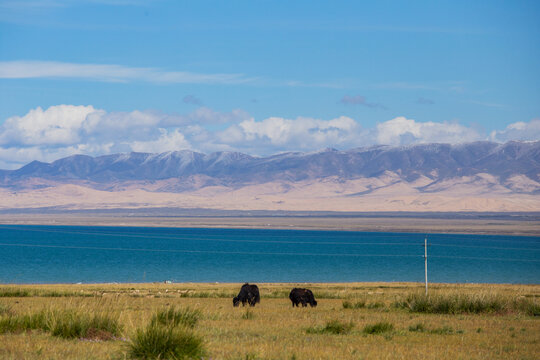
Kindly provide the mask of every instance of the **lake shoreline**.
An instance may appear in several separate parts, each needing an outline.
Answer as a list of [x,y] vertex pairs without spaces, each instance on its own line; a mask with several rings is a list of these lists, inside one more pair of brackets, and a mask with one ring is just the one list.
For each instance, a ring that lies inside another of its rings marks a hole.
[[384,232],[406,233],[502,235],[525,236],[537,236],[540,232],[540,221],[536,216],[516,219],[512,216],[499,215],[503,218],[492,217],[484,219],[480,217],[473,218],[448,215],[447,217],[435,217],[431,214],[414,216],[405,214],[402,218],[398,215],[387,216],[375,214],[368,216],[281,216],[147,216],[136,214],[132,216],[121,214],[28,214],[0,214],[0,225],[36,225],[141,227],[190,228],[257,229],[336,231]]

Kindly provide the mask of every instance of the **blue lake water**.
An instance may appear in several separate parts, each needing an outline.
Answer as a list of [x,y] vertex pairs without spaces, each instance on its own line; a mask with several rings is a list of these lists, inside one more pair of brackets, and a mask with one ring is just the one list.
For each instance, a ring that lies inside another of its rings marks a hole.
[[[0,283],[58,283],[149,282],[170,280],[176,282],[293,282],[424,281],[424,234],[284,230],[171,228],[137,227],[30,226],[11,226],[1,225],[0,230]],[[540,237],[428,234],[428,274],[430,282],[536,283],[540,282]]]

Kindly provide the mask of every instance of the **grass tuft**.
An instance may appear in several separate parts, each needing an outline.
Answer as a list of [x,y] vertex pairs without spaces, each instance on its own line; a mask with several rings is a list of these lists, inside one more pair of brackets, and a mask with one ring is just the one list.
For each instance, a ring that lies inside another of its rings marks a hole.
[[483,294],[468,295],[464,294],[427,295],[418,293],[416,294],[410,294],[404,301],[394,304],[398,307],[407,309],[412,312],[423,313],[456,314],[469,313],[467,314],[500,313],[514,311],[521,312],[534,315],[534,312],[539,310],[540,306],[527,299],[522,299],[519,301],[512,301],[508,298],[493,295]]
[[0,316],[8,314],[6,315],[12,314],[12,311],[11,306],[4,304],[0,304]]
[[96,314],[92,316],[69,310],[55,311],[43,310],[34,314],[13,315],[0,319],[0,333],[17,333],[30,330],[40,330],[51,333],[51,335],[68,339],[75,338],[95,338],[94,334],[99,334],[98,338],[112,338],[120,334],[121,328],[117,320],[106,315]]
[[367,306],[368,309],[373,309],[384,308],[385,306],[385,304],[381,302],[376,302],[374,303],[369,303]]
[[130,358],[135,359],[197,359],[205,356],[205,352],[202,339],[195,335],[189,330],[182,327],[164,326],[154,323],[143,330],[139,329],[129,344],[129,349],[128,354]]
[[346,334],[350,332],[355,325],[351,322],[347,323],[341,322],[338,320],[331,320],[326,323],[324,327],[311,327],[306,329],[306,333],[311,334]]
[[157,324],[175,326],[182,325],[190,328],[194,328],[201,316],[201,312],[198,310],[194,310],[189,308],[180,309],[176,309],[173,305],[167,309],[159,311],[152,317],[151,324]]
[[14,288],[0,288],[0,297],[27,297],[31,295],[29,291],[27,290],[20,289]]
[[517,310],[522,313],[526,314],[530,316],[540,316],[540,303],[533,301],[535,300],[525,298],[521,298],[514,301],[512,305]]
[[447,326],[443,326],[443,327],[430,330],[429,332],[432,334],[445,335],[449,335],[454,333],[454,331],[452,327]]
[[363,330],[364,334],[379,334],[387,332],[392,331],[394,327],[393,324],[386,322],[379,322],[374,324],[365,326]]
[[[448,326],[444,326],[440,328],[436,328],[431,330],[429,330],[421,323],[417,323],[419,324],[409,326],[408,330],[410,331],[408,332],[426,332],[431,334],[444,335],[449,335],[454,333],[454,332],[453,328]],[[481,332],[481,328],[478,328],[477,333]],[[462,331],[458,330],[457,333],[463,333]]]
[[74,311],[51,312],[52,316],[48,319],[50,331],[52,335],[68,339],[77,338],[106,338],[111,339],[116,336],[120,335],[121,327],[116,319],[104,314],[93,314],[92,316]]
[[33,330],[39,330],[48,331],[49,329],[47,319],[47,315],[45,311],[40,312],[35,314],[28,315],[30,314],[16,315],[11,314],[8,316],[0,319],[0,333],[19,333],[24,331]]
[[249,320],[254,318],[254,313],[248,309],[247,309],[245,313],[242,315],[242,319]]
[[342,305],[344,309],[356,309],[363,308],[366,306],[366,302],[365,300],[361,300],[354,303],[353,303],[349,301],[343,301]]
[[412,325],[408,327],[409,332],[424,332],[426,331],[426,327],[421,323],[417,323],[416,325]]

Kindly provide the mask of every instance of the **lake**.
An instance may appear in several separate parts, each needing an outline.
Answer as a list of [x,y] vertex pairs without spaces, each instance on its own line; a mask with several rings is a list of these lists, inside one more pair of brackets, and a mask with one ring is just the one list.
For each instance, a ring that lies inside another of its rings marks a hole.
[[[424,281],[424,234],[367,232],[287,230],[130,227],[66,226],[20,226],[0,225],[0,283],[55,283],[158,282],[164,281],[183,282],[310,282]],[[428,276],[430,282],[463,283],[540,283],[540,237],[440,234],[428,234]]]

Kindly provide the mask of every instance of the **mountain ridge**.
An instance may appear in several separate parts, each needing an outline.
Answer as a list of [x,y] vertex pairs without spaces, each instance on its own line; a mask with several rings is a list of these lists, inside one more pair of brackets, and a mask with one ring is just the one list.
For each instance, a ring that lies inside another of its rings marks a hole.
[[238,152],[218,152],[207,154],[186,150],[161,153],[143,153],[137,152],[106,155],[95,157],[77,154],[48,163],[33,161],[17,170],[0,170],[0,187],[16,187],[21,180],[37,178],[62,182],[77,181],[87,181],[98,184],[121,181],[152,181],[201,175],[215,178],[228,185],[256,183],[272,180],[297,181],[335,176],[345,179],[380,176],[386,171],[393,171],[409,182],[424,176],[436,181],[450,177],[470,176],[480,173],[487,173],[497,176],[503,181],[515,175],[524,175],[534,181],[540,181],[540,142],[510,142],[503,144],[484,142],[454,145],[444,144],[424,144],[396,147],[382,146],[352,149],[343,151],[331,149],[310,153],[291,152],[262,157],[256,157]]
[[456,145],[442,144],[425,144],[398,147],[382,146],[345,150],[327,149],[309,153],[290,152],[261,157],[235,152],[219,152],[207,154],[186,150],[154,154],[137,152],[99,156],[75,155],[47,163],[34,161],[16,170],[0,170],[0,209],[59,206],[68,209],[151,208],[164,207],[242,210],[332,211],[470,211],[521,212],[540,211],[540,141],[532,142],[510,142],[503,144],[480,142]]

